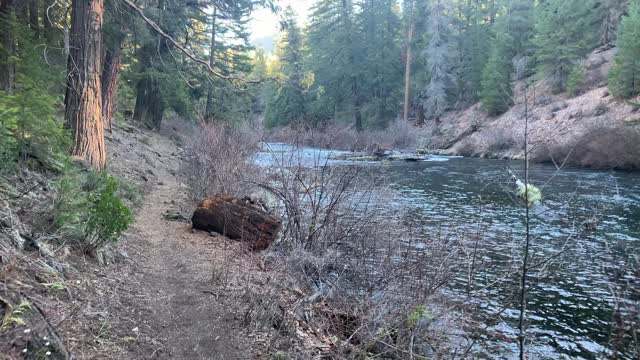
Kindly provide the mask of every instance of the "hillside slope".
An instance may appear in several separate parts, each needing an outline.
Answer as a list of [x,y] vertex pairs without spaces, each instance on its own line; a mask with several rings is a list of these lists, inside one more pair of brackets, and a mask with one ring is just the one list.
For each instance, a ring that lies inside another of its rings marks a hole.
[[[545,81],[538,81],[528,87],[528,103],[531,152],[533,160],[563,162],[566,157],[568,162],[576,165],[609,168],[638,169],[640,165],[640,133],[637,124],[640,119],[639,107],[633,105],[638,99],[629,102],[614,98],[607,89],[607,76],[616,49],[594,51],[585,62],[586,75],[578,96],[573,97],[566,94],[553,95]],[[514,105],[506,113],[496,117],[488,116],[478,103],[464,110],[449,112],[437,127],[433,122],[427,124],[422,145],[429,150],[444,154],[494,158],[520,159],[524,157],[524,81],[514,83]]]

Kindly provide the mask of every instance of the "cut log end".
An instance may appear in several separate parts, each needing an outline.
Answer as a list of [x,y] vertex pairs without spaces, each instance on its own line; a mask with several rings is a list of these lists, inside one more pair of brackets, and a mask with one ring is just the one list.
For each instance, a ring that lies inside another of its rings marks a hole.
[[240,199],[224,194],[219,194],[202,201],[192,216],[192,222],[193,228],[204,231],[219,233],[231,239],[248,242],[253,250],[259,251],[267,248],[276,238],[281,227],[281,220],[277,217],[268,213],[248,199]]

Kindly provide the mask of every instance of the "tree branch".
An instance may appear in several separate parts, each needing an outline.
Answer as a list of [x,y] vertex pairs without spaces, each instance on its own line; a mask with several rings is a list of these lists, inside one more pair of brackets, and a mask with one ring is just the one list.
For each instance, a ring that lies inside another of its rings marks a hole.
[[210,73],[218,78],[230,81],[236,80],[244,83],[253,84],[259,83],[262,81],[252,80],[247,80],[243,78],[228,76],[226,76],[214,70],[207,61],[197,58],[190,50],[186,48],[172,37],[165,32],[153,21],[146,16],[143,10],[129,0],[122,0],[125,4],[135,12],[139,14],[142,19],[156,32],[170,42],[191,60],[199,64],[203,67]]

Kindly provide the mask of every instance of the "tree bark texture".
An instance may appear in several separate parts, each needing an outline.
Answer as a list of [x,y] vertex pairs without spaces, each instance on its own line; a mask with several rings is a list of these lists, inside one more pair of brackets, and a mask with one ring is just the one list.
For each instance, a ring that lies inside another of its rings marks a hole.
[[72,129],[73,139],[72,156],[79,158],[87,162],[92,168],[101,169],[105,168],[105,151],[102,115],[101,57],[102,53],[103,0],[72,0],[70,46],[68,65],[67,88],[65,98],[65,120],[68,127]]
[[275,239],[281,227],[281,220],[265,211],[259,206],[254,204],[248,199],[238,199],[222,193],[202,201],[194,213],[192,219],[193,228],[200,230],[219,233],[233,239],[249,242],[252,249],[257,251],[266,249]]
[[119,47],[114,50],[106,50],[102,76],[102,116],[104,129],[112,130],[112,121],[115,105],[115,100],[117,92],[117,80],[118,78],[122,52]]

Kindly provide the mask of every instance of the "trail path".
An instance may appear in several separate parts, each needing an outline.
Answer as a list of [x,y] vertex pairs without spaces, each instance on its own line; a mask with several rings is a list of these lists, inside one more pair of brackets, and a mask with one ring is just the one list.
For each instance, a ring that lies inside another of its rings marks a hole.
[[158,185],[145,197],[143,206],[139,210],[125,246],[132,268],[125,271],[135,278],[127,282],[132,285],[131,291],[123,296],[131,298],[126,302],[138,308],[138,325],[135,332],[152,338],[157,348],[151,354],[138,354],[146,358],[179,359],[251,359],[250,348],[241,333],[240,323],[236,314],[217,297],[211,294],[212,285],[218,246],[212,246],[212,242],[227,240],[212,237],[207,234],[192,232],[190,225],[184,222],[169,221],[164,218],[165,212],[184,198],[184,186],[176,176],[180,159],[175,153],[176,148],[168,139],[156,137],[152,145],[159,158],[159,165],[154,171]]

